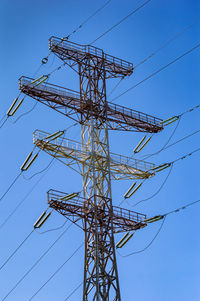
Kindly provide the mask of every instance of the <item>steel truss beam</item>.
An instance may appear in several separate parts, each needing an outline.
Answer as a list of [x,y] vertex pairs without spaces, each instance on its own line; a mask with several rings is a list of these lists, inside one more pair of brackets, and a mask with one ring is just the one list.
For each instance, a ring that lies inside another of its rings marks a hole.
[[[83,146],[79,142],[61,137],[49,142],[47,137],[51,134],[42,131],[36,130],[33,136],[33,141],[36,146],[47,153],[56,158],[63,163],[70,167],[83,176],[82,166],[83,164],[92,171],[92,168],[90,162],[91,159],[94,155],[95,159],[94,166],[95,170],[99,170],[105,173],[107,169],[106,162],[106,158],[102,152],[101,154],[101,149],[96,149],[93,155],[89,145],[86,145],[83,150]],[[145,179],[154,176],[154,170],[155,165],[151,163],[136,159],[112,153],[110,153],[110,170],[112,179],[116,180],[129,179]],[[106,145],[101,143],[104,147]]]
[[88,45],[81,45],[53,37],[50,40],[50,49],[67,65],[78,70],[80,85],[80,93],[50,84],[34,84],[33,79],[22,77],[19,82],[21,91],[61,113],[81,123],[81,144],[62,137],[54,140],[48,139],[46,133],[36,132],[34,136],[34,142],[38,147],[77,171],[83,176],[83,198],[74,199],[67,202],[60,200],[60,193],[51,191],[48,195],[48,201],[50,206],[80,226],[77,220],[82,219],[82,228],[85,234],[85,248],[83,294],[83,301],[121,301],[114,240],[114,233],[130,230],[136,230],[146,226],[144,221],[145,215],[112,206],[111,179],[139,179],[148,178],[154,175],[152,171],[153,164],[110,153],[108,131],[110,129],[156,133],[162,130],[161,120],[157,118],[107,102],[106,95],[106,79],[129,76],[133,71],[133,64],[104,53],[101,49]]
[[[86,200],[78,195],[72,199],[68,200],[62,199],[68,195],[68,194],[58,191],[50,189],[47,194],[47,201],[50,207],[54,209],[71,221],[79,226],[84,230],[84,225],[77,224],[78,221],[86,219],[93,221],[94,219],[94,212],[95,212],[94,208],[89,208],[88,204],[91,200]],[[119,233],[129,231],[134,231],[145,227],[147,224],[143,221],[146,219],[146,215],[119,207],[113,206],[113,210],[109,210],[110,208],[103,211],[99,208],[97,208],[97,217],[99,224],[103,224],[104,222],[108,223],[108,221],[112,219],[113,223],[113,233]],[[109,202],[108,198],[105,202]],[[95,198],[100,197],[98,196],[94,196]],[[103,195],[101,198],[105,198]],[[92,223],[90,222],[93,227]]]
[[44,83],[37,86],[31,83],[35,80],[27,77],[20,77],[19,82],[20,90],[25,94],[50,107],[60,113],[80,123],[90,119],[91,117],[101,119],[103,123],[106,122],[109,130],[115,130],[139,132],[144,132],[155,133],[159,132],[163,129],[162,120],[153,116],[131,109],[108,102],[104,103],[90,103],[90,99],[85,97],[81,97],[78,92],[55,85],[47,83]]
[[132,74],[133,70],[133,64],[105,53],[102,49],[89,45],[82,45],[61,39],[56,37],[51,37],[49,41],[49,46],[50,50],[58,56],[62,60],[67,63],[70,62],[71,66],[77,65],[82,66],[87,69],[88,63],[92,66],[104,66],[105,74],[105,79],[108,78],[115,77],[113,78],[127,76]]

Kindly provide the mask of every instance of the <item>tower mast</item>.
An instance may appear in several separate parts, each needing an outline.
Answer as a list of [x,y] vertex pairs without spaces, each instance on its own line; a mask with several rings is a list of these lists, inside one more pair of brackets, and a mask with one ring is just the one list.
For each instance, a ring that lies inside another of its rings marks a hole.
[[41,83],[29,78],[20,77],[20,90],[30,96],[81,124],[81,143],[76,142],[65,138],[49,139],[49,134],[42,132],[34,132],[34,143],[41,149],[79,172],[83,180],[83,198],[74,194],[72,197],[61,192],[50,190],[48,194],[48,201],[49,205],[70,220],[80,226],[79,221],[83,221],[81,227],[85,234],[85,248],[83,294],[83,301],[110,301],[121,301],[114,240],[114,233],[137,230],[146,226],[145,215],[121,208],[112,205],[111,179],[117,180],[126,179],[145,179],[154,175],[153,164],[110,153],[108,130],[115,130],[157,133],[163,129],[161,119],[108,102],[106,96],[106,82],[108,78],[126,77],[133,73],[133,64],[104,53],[101,49],[88,45],[81,45],[54,37],[50,38],[50,50],[74,70],[77,66],[81,90],[77,92],[47,83]]

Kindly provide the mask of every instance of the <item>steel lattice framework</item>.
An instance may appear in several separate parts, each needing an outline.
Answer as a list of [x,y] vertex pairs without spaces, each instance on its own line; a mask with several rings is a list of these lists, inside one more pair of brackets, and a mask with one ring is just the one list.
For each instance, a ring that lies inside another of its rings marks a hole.
[[111,179],[117,180],[124,179],[144,179],[153,176],[153,164],[110,153],[108,130],[134,131],[156,133],[162,130],[161,120],[152,116],[108,102],[106,98],[106,79],[111,78],[130,76],[133,71],[133,64],[104,53],[101,49],[91,46],[84,46],[53,37],[50,40],[50,49],[56,55],[67,65],[78,71],[81,91],[77,92],[68,89],[47,83],[35,85],[33,79],[25,77],[20,77],[20,90],[38,101],[79,122],[81,126],[81,143],[63,138],[58,138],[52,141],[48,141],[49,134],[38,130],[34,134],[34,142],[36,146],[75,170],[83,177],[83,197],[76,196],[71,200],[62,199],[67,194],[52,190],[48,191],[48,202],[50,206],[83,229],[85,234],[85,249],[84,272],[83,301],[95,300],[100,301],[121,301],[114,241],[114,233],[137,230],[146,226],[144,221],[146,216],[132,211],[112,206]]

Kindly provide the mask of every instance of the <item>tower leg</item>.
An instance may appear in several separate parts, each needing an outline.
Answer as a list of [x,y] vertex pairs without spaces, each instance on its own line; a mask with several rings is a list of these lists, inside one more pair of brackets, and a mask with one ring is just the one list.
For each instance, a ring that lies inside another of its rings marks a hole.
[[[86,151],[92,154],[87,165],[83,163],[83,188],[86,208],[91,211],[90,219],[85,218],[84,224],[85,238],[84,282],[83,289],[83,301],[87,301],[91,300],[98,301],[121,301],[117,268],[114,241],[112,217],[111,178],[110,173],[110,160],[107,125],[100,118],[91,116],[88,113],[88,117],[82,115],[83,121],[81,136],[82,140],[82,152]],[[96,105],[100,106],[106,104],[106,96],[105,73],[103,66],[92,66],[89,59],[88,64],[84,62],[84,66],[79,65],[80,85],[80,91],[81,99],[88,104],[88,110],[92,109]]]

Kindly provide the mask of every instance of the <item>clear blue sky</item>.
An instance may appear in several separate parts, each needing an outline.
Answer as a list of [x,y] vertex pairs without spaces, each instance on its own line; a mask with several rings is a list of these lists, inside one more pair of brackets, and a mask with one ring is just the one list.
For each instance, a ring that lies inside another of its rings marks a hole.
[[[150,300],[159,301],[200,301],[200,256],[199,223],[200,205],[197,204],[177,214],[169,215],[161,232],[151,247],[144,252],[127,258],[117,256],[122,300],[127,301],[137,300],[142,301]],[[53,35],[62,37],[68,35],[90,15],[105,2],[88,0],[84,1],[10,0],[2,0],[0,4],[1,60],[1,86],[0,117],[4,115],[18,93],[18,79],[21,75],[32,76],[40,64],[41,59],[48,54],[48,38]],[[191,0],[152,0],[149,4],[94,44],[106,52],[136,64],[169,39],[200,17],[200,8],[199,1]],[[199,48],[159,74],[118,99],[117,103],[164,119],[182,112],[199,103]],[[39,103],[34,110],[16,123],[7,122],[0,131],[1,141],[0,155],[1,161],[0,177],[1,181],[0,194],[2,194],[19,172],[21,164],[32,149],[32,133],[36,128],[51,132],[68,127],[73,122]],[[81,178],[68,168],[58,162],[55,162],[48,172],[19,209],[0,231],[1,246],[0,250],[0,266],[32,229],[34,222],[46,207],[46,192],[51,188],[67,192],[81,190],[82,182]],[[161,214],[198,199],[199,195],[199,152],[175,165],[163,189],[153,198],[135,207],[138,212],[145,213],[150,217],[157,214]],[[83,240],[85,235],[74,224],[51,251],[6,300],[11,301],[27,301],[61,264],[67,259]],[[0,272],[0,301],[19,279],[64,229],[60,230],[43,234],[34,233],[20,250]],[[198,23],[134,72],[132,76],[124,81],[111,97],[116,96],[167,63],[199,43],[200,32]],[[72,36],[71,40],[81,44],[88,44],[139,5],[143,1],[119,0],[112,0],[107,7],[91,20],[80,30]],[[64,301],[65,297],[83,280],[83,257],[84,253],[82,248],[65,266],[41,291],[33,300]],[[15,207],[32,187],[39,177],[38,175],[28,182],[22,176],[0,204],[0,225]],[[160,153],[149,160],[157,164],[171,161],[199,147],[200,133]],[[143,135],[139,133],[116,133],[110,132],[111,151],[129,156],[133,155],[133,148]],[[120,252],[124,255],[143,248],[152,240],[160,225],[159,221],[136,233],[135,237]],[[194,131],[199,129],[200,110],[184,115],[170,143]],[[130,205],[150,196],[159,189],[167,174],[167,169],[151,179],[129,200]],[[78,76],[67,68],[56,73],[51,77],[50,82],[78,90]],[[144,155],[157,151],[163,146],[171,134],[176,124],[167,127],[162,133],[154,136],[151,142],[137,157],[142,159]],[[44,168],[52,158],[42,152],[36,162],[24,176],[28,177]],[[113,183],[113,202],[116,206],[132,182]],[[61,225],[66,219],[55,212],[41,231],[47,230]],[[47,74],[59,64],[59,60],[51,55],[48,63],[38,75]],[[28,96],[12,121],[22,113],[32,108],[36,102]],[[80,141],[80,126],[69,130],[68,137]],[[82,300],[82,290],[80,289],[69,299],[74,301]],[[117,81],[108,82],[108,93]],[[124,207],[131,208],[128,204],[124,202]],[[116,242],[121,237],[117,235]]]

